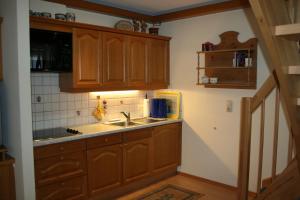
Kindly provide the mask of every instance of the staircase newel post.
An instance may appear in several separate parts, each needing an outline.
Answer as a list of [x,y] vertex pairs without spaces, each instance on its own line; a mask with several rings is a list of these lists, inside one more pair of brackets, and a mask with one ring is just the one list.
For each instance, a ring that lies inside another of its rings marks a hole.
[[238,190],[237,199],[240,200],[248,200],[248,193],[249,177],[250,161],[251,139],[251,133],[252,115],[251,106],[252,98],[242,98],[241,103],[241,112],[240,133],[240,144],[239,161],[238,182]]

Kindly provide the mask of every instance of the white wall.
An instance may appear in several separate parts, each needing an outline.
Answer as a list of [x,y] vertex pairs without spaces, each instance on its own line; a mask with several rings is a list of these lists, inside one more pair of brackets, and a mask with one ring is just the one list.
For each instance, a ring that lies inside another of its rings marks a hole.
[[[240,126],[240,103],[241,97],[251,97],[255,94],[256,90],[224,89],[207,89],[201,86],[196,86],[197,75],[196,71],[197,63],[197,58],[196,51],[201,50],[201,44],[207,41],[218,43],[220,42],[218,35],[226,31],[235,31],[240,32],[239,40],[244,41],[255,36],[245,15],[243,10],[226,12],[165,23],[160,28],[160,34],[173,37],[170,44],[171,84],[171,88],[176,89],[182,92],[183,120],[184,118],[183,131],[183,137],[182,164],[181,171],[212,180],[235,186],[237,182]],[[258,50],[258,89],[269,75],[269,72],[260,49]],[[257,148],[258,142],[257,131],[254,131],[253,144],[253,160],[257,159]],[[232,100],[234,104],[234,109],[232,113],[225,112],[226,100]],[[266,130],[268,137],[272,134],[273,123],[268,123]],[[254,167],[258,164],[253,161],[252,168],[251,177],[255,177],[256,172]],[[253,190],[255,187],[256,180],[251,180],[250,188]],[[269,158],[272,150],[266,149],[266,157]],[[284,122],[281,128],[282,132],[286,133]],[[267,119],[271,117],[273,113],[267,113]],[[268,169],[263,171],[266,171],[264,175],[267,176]],[[281,157],[278,162],[284,162]],[[266,161],[264,168],[269,165]],[[259,125],[255,123],[255,128]]]
[[29,23],[28,8],[29,4],[28,0],[9,0],[0,2],[0,16],[4,17],[3,28],[3,39],[3,51],[4,81],[0,83],[1,87],[1,105],[3,113],[3,126],[4,144],[8,146],[9,152],[16,160],[15,170],[17,199],[35,200],[34,183],[33,156],[32,145],[31,110],[30,80],[29,57]]

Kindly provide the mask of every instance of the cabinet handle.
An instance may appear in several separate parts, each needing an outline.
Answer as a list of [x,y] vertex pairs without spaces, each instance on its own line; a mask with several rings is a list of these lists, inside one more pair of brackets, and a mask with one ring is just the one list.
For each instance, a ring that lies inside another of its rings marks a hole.
[[65,183],[63,182],[62,181],[61,186],[65,186]]
[[64,157],[62,156],[61,155],[60,160],[64,160]]
[[64,149],[64,147],[60,147],[60,150],[63,151]]
[[105,142],[107,143],[108,142],[108,138],[105,138]]

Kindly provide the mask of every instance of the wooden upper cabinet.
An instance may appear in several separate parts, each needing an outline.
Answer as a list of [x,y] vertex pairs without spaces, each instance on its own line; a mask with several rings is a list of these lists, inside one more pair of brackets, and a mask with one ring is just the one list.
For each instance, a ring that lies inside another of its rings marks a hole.
[[153,171],[156,172],[162,171],[167,169],[171,167],[175,167],[179,165],[180,164],[181,156],[181,124],[177,123],[176,124],[172,124],[161,126],[154,127],[153,132]]
[[105,91],[109,90],[146,89],[164,89],[168,87],[169,83],[169,43],[170,37],[156,36],[149,34],[123,31],[112,28],[75,23],[65,22],[58,20],[30,16],[30,27],[37,29],[55,31],[68,32],[73,33],[73,73],[60,73],[60,88],[62,92]]
[[130,182],[143,177],[150,175],[151,169],[151,156],[150,145],[151,143],[149,138],[141,140],[140,140],[124,144],[123,153],[123,179],[125,183]]
[[88,192],[90,197],[101,195],[103,191],[111,189],[121,185],[122,179],[122,147],[119,145],[112,145],[114,146],[109,146],[95,149],[87,151],[88,173],[88,186],[89,184]]
[[146,87],[147,77],[147,55],[148,57],[147,40],[144,38],[135,37],[131,37],[129,38],[128,57],[128,76],[127,74],[128,80],[128,85],[130,86],[144,88],[142,87]]
[[149,88],[152,89],[158,89],[167,88],[169,84],[169,41],[159,40],[149,39],[149,45],[148,66],[148,70]]
[[126,80],[126,59],[127,61],[126,54],[128,41],[128,37],[124,35],[120,34],[105,32],[103,34],[103,82],[104,86],[107,86],[112,88],[123,89],[120,87],[124,87],[127,85]]
[[73,60],[73,74],[75,81],[75,88],[87,88],[100,87],[102,80],[102,33],[98,31],[89,30],[83,29],[74,29],[73,34],[73,42],[74,48],[73,46],[74,51]]

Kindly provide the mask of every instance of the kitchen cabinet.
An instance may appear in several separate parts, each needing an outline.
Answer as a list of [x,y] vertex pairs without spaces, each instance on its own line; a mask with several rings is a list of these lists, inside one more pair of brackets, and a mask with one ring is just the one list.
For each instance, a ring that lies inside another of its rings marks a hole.
[[[143,130],[133,131],[124,134],[124,140],[131,142],[126,142],[123,147],[123,179],[124,183],[132,182],[133,181],[150,175],[151,171],[151,133],[152,129],[141,129]],[[146,139],[139,139],[144,138]]]
[[37,17],[30,17],[30,27],[37,29],[66,32],[71,32],[73,35],[73,71],[70,73],[60,73],[59,85],[62,92],[108,91],[119,90],[145,90],[164,89],[168,87],[169,83],[169,41],[171,38],[163,36],[156,36],[148,34],[124,31],[105,27],[90,25],[75,22],[65,22],[60,20],[48,19]]
[[34,148],[36,191],[37,199],[40,200],[47,199],[51,199],[55,200],[59,199],[63,200],[68,199],[76,200],[85,199],[87,195],[87,191],[86,176],[87,172],[86,159],[86,144],[85,140],[79,140],[75,141],[53,144]]
[[11,157],[6,153],[7,151],[7,149],[3,146],[0,145],[0,192],[0,199],[7,200],[16,200],[15,184],[15,180],[14,169],[15,159]]
[[73,58],[73,74],[75,81],[74,87],[77,88],[93,87],[94,88],[100,87],[102,82],[102,33],[98,31],[83,29],[74,29],[73,34],[73,42],[74,48],[73,46],[74,51]]
[[148,58],[148,74],[149,88],[154,89],[156,89],[167,88],[169,84],[169,41],[159,40],[149,39],[148,44],[149,51]]
[[35,160],[35,172],[37,199],[113,199],[117,196],[157,181],[175,174],[181,160],[181,123],[171,123],[173,124],[163,125],[104,135],[69,142],[53,144],[34,148]]
[[57,181],[65,180],[65,179],[76,176],[85,175],[86,171],[86,154],[82,151],[83,152],[78,152],[66,154],[61,154],[61,155],[48,158],[40,160],[37,160],[35,164],[36,184],[39,186],[45,185]]
[[126,66],[127,58],[126,54],[128,41],[128,37],[121,34],[111,33],[103,33],[103,85],[108,87],[115,88],[120,88],[125,87],[127,86],[126,79]]
[[102,194],[106,190],[114,188],[121,185],[122,179],[122,149],[120,145],[114,145],[90,150],[87,151],[88,173],[88,186],[89,184],[88,192],[90,197],[96,196]]
[[167,125],[155,127],[154,126],[153,135],[153,170],[154,172],[158,172],[166,169],[172,167],[176,166],[180,164],[181,156],[181,124],[171,124]]
[[128,64],[127,74],[128,80],[128,86],[139,88],[141,89],[146,87],[147,81],[147,77],[148,63],[147,59],[148,55],[148,48],[147,39],[143,38],[135,37],[129,37]]
[[69,180],[58,183],[51,184],[40,188],[37,191],[36,196],[38,200],[82,200],[86,199],[87,193],[87,181],[85,176],[81,177],[79,177],[73,178]]

